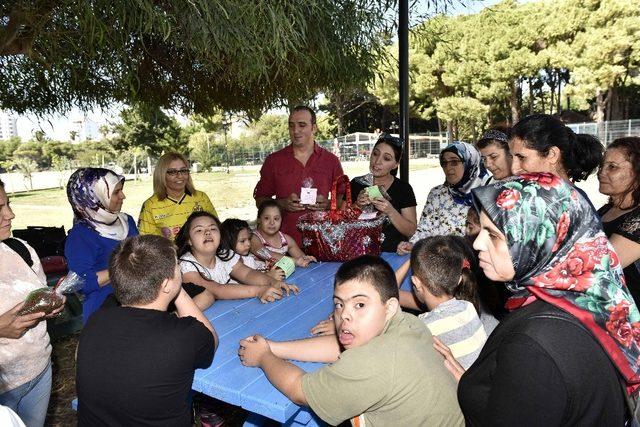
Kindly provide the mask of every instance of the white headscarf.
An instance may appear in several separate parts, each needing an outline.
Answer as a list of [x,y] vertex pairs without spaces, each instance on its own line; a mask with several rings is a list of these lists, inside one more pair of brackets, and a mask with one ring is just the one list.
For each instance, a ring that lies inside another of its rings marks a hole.
[[74,213],[74,223],[83,222],[102,236],[116,240],[122,240],[127,237],[129,229],[128,216],[120,212],[113,212],[109,210],[110,200],[117,185],[124,182],[124,177],[116,174],[110,170],[101,168],[79,168],[70,178],[67,187],[67,195]]

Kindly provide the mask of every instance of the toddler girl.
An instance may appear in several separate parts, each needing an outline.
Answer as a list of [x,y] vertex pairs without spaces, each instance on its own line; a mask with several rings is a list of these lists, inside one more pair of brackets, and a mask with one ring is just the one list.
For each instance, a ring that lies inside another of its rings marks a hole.
[[287,254],[294,259],[296,266],[305,267],[311,262],[316,262],[315,257],[305,255],[292,237],[280,231],[282,219],[280,208],[274,199],[269,199],[262,202],[258,208],[257,229],[253,234],[251,241],[251,250],[255,255],[263,247],[267,249],[276,260],[281,258]]
[[[205,211],[191,213],[175,240],[178,250],[179,262],[185,284],[192,283],[198,287],[205,288],[195,290],[200,293],[194,297],[194,301],[202,311],[209,306],[217,299],[236,299],[258,297],[262,303],[276,301],[282,297],[283,292],[289,295],[290,291],[297,293],[299,288],[273,279],[244,265],[239,255],[232,251],[228,242],[221,234],[221,224],[217,217]],[[232,277],[243,285],[228,284]]]
[[462,238],[451,236],[434,236],[418,241],[412,250],[410,264],[413,274],[411,278],[413,293],[400,291],[400,302],[406,308],[420,309],[420,303],[430,310],[418,316],[431,331],[433,335],[450,348],[458,361],[467,369],[477,358],[487,338],[485,330],[478,315],[478,304],[475,278],[471,266],[473,253],[462,247],[467,244]]
[[275,266],[267,271],[267,266],[265,261],[259,259],[250,253],[252,232],[247,222],[239,219],[226,219],[222,224],[222,228],[232,248],[241,258],[244,264],[252,269],[260,271],[277,280],[285,280],[285,274],[283,270]]

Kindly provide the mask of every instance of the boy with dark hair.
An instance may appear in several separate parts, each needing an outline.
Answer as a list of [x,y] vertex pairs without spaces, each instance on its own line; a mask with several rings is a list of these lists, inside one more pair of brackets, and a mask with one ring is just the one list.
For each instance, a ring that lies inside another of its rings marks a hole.
[[[191,414],[188,397],[196,368],[205,368],[211,364],[217,343],[217,336],[212,326],[182,288],[175,248],[169,240],[156,235],[144,235],[126,239],[117,246],[110,259],[109,272],[115,296],[123,306],[103,308],[91,316],[80,337],[77,358],[78,425],[91,426],[142,425],[155,426],[191,426]],[[166,313],[170,301],[175,301],[177,316]]]
[[[384,260],[373,256],[363,256],[343,264],[336,274],[334,288],[334,321],[337,334],[287,342],[274,342],[257,335],[242,340],[238,352],[243,365],[260,367],[275,387],[297,404],[309,406],[325,422],[335,425],[350,419],[355,426],[422,425],[463,425],[463,419],[457,402],[456,386],[433,347],[432,337],[425,325],[413,315],[401,311],[398,300],[398,290],[393,271]],[[332,363],[312,373],[306,373],[285,359]]]

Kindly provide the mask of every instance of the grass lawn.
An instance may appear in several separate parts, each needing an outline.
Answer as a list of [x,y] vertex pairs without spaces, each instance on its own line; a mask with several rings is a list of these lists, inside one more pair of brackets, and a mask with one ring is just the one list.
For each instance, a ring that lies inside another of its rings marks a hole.
[[[233,167],[228,175],[225,171],[193,174],[195,188],[208,194],[222,219],[234,217],[249,220],[255,219],[256,210],[253,198],[253,190],[259,178],[259,166]],[[64,189],[52,189],[48,190],[39,190],[26,193],[17,193],[9,195],[16,218],[12,221],[12,229],[23,229],[28,225],[49,226],[64,226],[67,231],[71,228],[73,217]],[[137,220],[141,205],[152,193],[152,179],[146,176],[137,181],[127,181],[124,190],[126,197],[123,206],[123,211],[131,215]],[[368,162],[343,162],[345,173],[350,177],[361,175],[368,171]],[[436,159],[412,159],[410,168],[412,172],[438,166]],[[414,191],[419,191],[414,182]]]

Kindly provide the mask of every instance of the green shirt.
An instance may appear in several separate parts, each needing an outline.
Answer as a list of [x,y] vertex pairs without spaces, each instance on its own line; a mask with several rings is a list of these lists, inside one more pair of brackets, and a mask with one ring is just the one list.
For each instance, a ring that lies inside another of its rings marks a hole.
[[353,424],[366,427],[399,425],[414,426],[463,426],[464,422],[457,400],[455,380],[444,366],[442,357],[434,351],[432,336],[422,321],[410,314],[399,311],[389,322],[381,334],[365,345],[344,351],[336,362],[311,373],[305,374],[302,380],[302,386],[305,397],[312,410],[327,423],[335,425],[351,418]]

